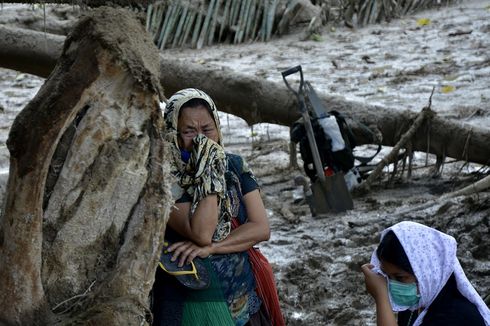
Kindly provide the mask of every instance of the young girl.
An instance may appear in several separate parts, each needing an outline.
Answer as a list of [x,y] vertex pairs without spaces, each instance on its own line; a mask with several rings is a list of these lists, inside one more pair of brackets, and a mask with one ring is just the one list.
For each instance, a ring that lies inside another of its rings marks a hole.
[[[455,325],[490,326],[490,313],[489,309],[468,280],[456,256],[456,242],[453,237],[431,228],[415,222],[401,222],[383,231],[380,244],[372,256],[371,263],[362,266],[367,290],[375,299],[377,314],[377,325],[422,325],[426,326],[439,325]],[[399,312],[397,321],[393,312]]]

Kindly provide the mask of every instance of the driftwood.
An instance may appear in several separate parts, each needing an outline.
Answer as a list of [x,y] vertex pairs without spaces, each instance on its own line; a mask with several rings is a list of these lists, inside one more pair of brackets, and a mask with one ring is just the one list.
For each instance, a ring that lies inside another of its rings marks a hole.
[[7,143],[11,156],[5,208],[0,223],[0,324],[44,325],[67,324],[108,325],[144,325],[149,314],[148,300],[163,239],[166,221],[172,201],[169,193],[162,135],[163,123],[159,106],[158,53],[140,24],[127,11],[103,8],[82,19],[67,39],[58,63],[36,96],[15,119]]
[[[298,106],[295,98],[284,85],[226,70],[206,68],[202,65],[160,55],[161,82],[167,95],[186,87],[197,87],[209,93],[216,102],[220,110],[241,117],[250,124],[265,122],[289,126],[299,117]],[[471,128],[460,122],[441,118],[436,115],[431,119],[431,129],[423,128],[418,130],[413,137],[412,150],[426,152],[441,156],[445,156],[486,165],[490,159],[490,133],[488,129]],[[382,145],[393,146],[399,141],[401,135],[411,127],[407,122],[415,119],[416,113],[407,111],[399,112],[393,109],[369,105],[346,100],[344,98],[319,94],[326,108],[338,111],[368,126],[381,137]],[[44,40],[48,48],[55,49],[61,42],[60,38],[38,32],[27,32],[18,29],[0,27],[0,66],[34,74],[41,69],[33,70],[32,63],[36,57],[33,53],[45,53],[44,48],[39,48],[41,42],[31,44],[23,42],[25,33],[30,33]],[[366,133],[364,128],[353,123],[352,128],[359,144],[372,143],[372,138]],[[9,54],[13,51],[18,52],[17,61]],[[5,38],[6,33],[10,35],[18,35],[18,38]],[[47,66],[44,71],[51,70]],[[46,73],[39,76],[46,77]],[[58,56],[53,55],[53,60]]]
[[474,194],[490,188],[490,176],[488,176],[470,185],[458,190],[445,194],[439,198],[441,199],[439,200],[443,200],[460,196],[464,196]]
[[416,118],[409,130],[405,133],[403,135],[398,142],[386,156],[378,163],[376,167],[365,181],[358,187],[357,191],[368,191],[373,182],[378,179],[386,165],[393,163],[396,161],[398,154],[401,148],[405,146],[413,137],[417,131],[422,125],[426,121],[431,118],[435,112],[431,111],[430,106],[422,109],[422,110]]
[[412,214],[418,211],[424,210],[432,207],[436,205],[440,205],[441,207],[445,205],[455,198],[461,196],[467,196],[479,193],[486,190],[490,188],[490,176],[486,176],[486,177],[470,185],[458,190],[447,193],[443,195],[438,198],[416,206],[402,211],[397,213],[398,215],[403,216],[408,214]]
[[[390,181],[393,181],[395,175],[397,170],[397,160],[399,151],[403,147],[407,149],[404,155],[403,168],[405,168],[405,162],[408,155],[409,161],[408,171],[407,173],[409,178],[411,176],[412,160],[413,156],[412,145],[412,139],[415,134],[423,124],[424,122],[428,122],[426,128],[430,128],[432,119],[435,113],[431,110],[432,100],[434,89],[433,89],[429,99],[429,103],[427,107],[424,107],[415,119],[411,127],[402,135],[397,143],[387,155],[379,162],[374,170],[364,182],[357,188],[357,192],[366,192],[370,190],[370,187],[375,180],[378,179],[386,165],[393,163],[395,162],[392,176]],[[428,141],[428,148],[430,145],[430,138]]]

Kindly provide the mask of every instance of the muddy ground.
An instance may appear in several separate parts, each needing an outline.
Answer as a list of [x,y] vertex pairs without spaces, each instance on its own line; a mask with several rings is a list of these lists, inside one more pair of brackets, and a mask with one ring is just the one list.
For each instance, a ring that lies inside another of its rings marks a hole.
[[[272,238],[259,246],[270,260],[276,274],[281,302],[288,325],[375,325],[373,300],[366,294],[359,266],[368,261],[383,228],[402,220],[412,220],[429,225],[454,236],[459,243],[458,256],[468,276],[481,295],[490,295],[490,192],[439,202],[441,194],[463,187],[489,174],[489,167],[448,160],[440,177],[433,177],[434,158],[429,155],[427,167],[425,153],[416,153],[414,176],[409,180],[399,174],[390,182],[387,175],[368,195],[354,197],[354,209],[346,213],[332,214],[320,219],[313,218],[306,203],[293,204],[294,178],[303,174],[301,169],[289,167],[288,148],[288,128],[263,124],[250,127],[241,119],[223,113],[222,124],[227,150],[244,155],[258,177],[272,227]],[[355,29],[338,26],[325,26],[319,39],[305,39],[300,25],[288,35],[265,43],[217,46],[201,49],[167,50],[165,54],[220,69],[230,69],[280,82],[280,72],[293,65],[302,64],[307,78],[318,91],[344,96],[348,99],[389,107],[395,110],[408,109],[418,111],[427,103],[431,90],[436,87],[431,107],[441,115],[490,131],[490,1],[469,0],[443,9],[426,11],[391,22]],[[10,126],[16,115],[36,93],[44,80],[33,76],[0,69],[0,175],[4,181],[8,171],[8,153],[5,144]],[[55,7],[48,8],[46,28],[42,22],[43,8],[26,7],[19,9],[6,5],[0,13],[0,23],[25,26],[26,22],[38,29],[67,30],[80,10]],[[430,18],[430,23],[423,26],[416,25],[419,18]],[[357,149],[358,154],[370,152],[369,145]],[[433,202],[430,208],[417,209],[422,203]],[[377,160],[390,150],[385,147]]]

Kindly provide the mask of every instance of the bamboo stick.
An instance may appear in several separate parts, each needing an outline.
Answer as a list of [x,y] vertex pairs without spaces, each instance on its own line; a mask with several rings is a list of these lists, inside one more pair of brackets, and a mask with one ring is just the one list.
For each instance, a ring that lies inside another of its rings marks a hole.
[[230,0],[225,0],[226,2],[220,28],[218,39],[218,41],[221,41],[224,30],[228,23],[228,17],[230,12],[230,8],[232,1]]
[[370,9],[372,5],[372,1],[376,1],[374,0],[371,0],[367,1],[365,6],[364,7],[362,19],[362,25],[364,26],[368,24],[369,15]]
[[252,4],[253,0],[248,0],[247,3],[247,5],[245,11],[245,18],[243,21],[242,32],[240,35],[239,42],[242,43],[246,38],[247,30],[247,26],[249,25],[251,10],[252,12]]
[[263,19],[262,15],[263,11],[263,9],[262,0],[259,0],[257,6],[256,18],[254,22],[254,25],[252,30],[253,40],[257,40],[258,38],[259,30],[258,32],[259,27],[261,24],[261,19]]
[[261,40],[264,41],[266,40],[267,30],[267,21],[269,8],[269,4],[270,0],[264,0],[263,13],[263,17],[261,29],[260,35],[261,33]]
[[216,28],[217,18],[221,4],[221,0],[217,0],[217,2],[214,9],[211,22],[210,29],[208,33],[208,45],[212,45],[215,33]]
[[150,32],[151,20],[153,9],[153,5],[151,4],[149,4],[147,9],[146,24],[146,29],[149,33]]
[[179,44],[179,46],[183,46],[186,43],[193,25],[198,14],[198,13],[192,10],[190,12],[190,18],[186,25],[186,26],[183,37],[182,38]]
[[394,9],[396,13],[397,16],[401,16],[402,14],[402,7],[399,2],[395,0],[391,0],[392,6],[396,9]]
[[153,43],[156,44],[158,43],[159,39],[160,30],[163,22],[163,17],[165,13],[164,5],[161,4],[157,6],[157,9],[151,23],[153,27],[153,34],[152,32],[153,38]]
[[232,26],[236,25],[236,22],[238,17],[241,0],[233,0],[232,8],[230,18],[230,26]]
[[278,0],[272,0],[272,3],[270,7],[269,8],[267,15],[266,33],[266,37],[265,39],[266,41],[270,40],[272,33],[274,18]]
[[190,7],[189,5],[187,8],[187,12],[185,20],[182,27],[182,30],[177,40],[176,47],[181,47],[183,43],[183,40],[185,36],[185,34],[188,29],[189,24],[194,14],[194,13]]
[[233,43],[235,44],[239,42],[238,41],[241,29],[244,13],[246,2],[246,1],[242,0],[240,6],[240,8],[238,16],[238,21],[236,25],[236,29]]
[[369,16],[369,24],[371,24],[375,23],[378,17],[379,8],[377,0],[372,1],[373,5],[372,4],[371,10]]
[[176,46],[179,40],[179,36],[181,35],[183,28],[185,22],[187,18],[188,8],[188,6],[184,5],[176,31],[174,36],[173,37],[172,48]]
[[180,12],[182,8],[179,3],[175,0],[175,5],[173,6],[173,10],[171,13],[170,18],[166,27],[165,32],[163,36],[160,48],[160,50],[164,49],[166,45],[168,39],[170,35],[173,31],[174,26],[176,21],[179,16]]
[[171,5],[166,7],[165,14],[165,18],[159,34],[158,42],[157,46],[160,50],[162,45],[162,40],[164,36],[171,14],[176,3],[172,2]]
[[236,25],[237,13],[239,9],[240,4],[240,0],[232,0],[232,4],[231,4],[229,17],[228,22],[228,29],[231,31],[227,34],[226,38],[226,42],[231,43],[233,42],[234,34],[233,32],[236,32]]
[[243,18],[240,25],[240,31],[238,35],[238,43],[242,43],[245,34],[246,28],[246,26],[248,22],[250,10],[251,0],[245,0],[244,12],[243,13]]
[[384,20],[382,19],[388,20],[392,19],[394,17],[394,13],[391,6],[391,1],[389,0],[382,0],[383,10],[381,11],[382,15],[379,20]]
[[196,23],[194,26],[194,29],[191,43],[191,47],[195,48],[197,46],[197,42],[199,35],[203,19],[203,14],[199,11]]
[[257,0],[253,0],[250,2],[252,2],[250,10],[250,14],[247,25],[245,31],[245,35],[244,39],[246,40],[253,39],[253,35],[252,34],[253,30],[252,30],[256,19],[257,19],[255,15],[256,14],[256,10]]
[[370,3],[367,8],[366,12],[365,21],[365,25],[371,24],[370,23],[371,17],[373,9],[374,6],[375,8],[375,4],[377,0],[371,0]]
[[214,6],[216,0],[211,0],[211,1],[208,7],[207,13],[205,19],[197,44],[197,49],[201,49],[204,44],[205,46],[206,37],[207,39],[207,34],[209,27],[209,22],[210,22]]
[[147,22],[147,26],[146,28],[150,35],[151,35],[153,39],[155,35],[155,28],[154,23],[155,17],[158,11],[158,6],[149,5],[147,13],[147,19],[146,24]]
[[415,11],[419,4],[419,1],[415,0],[412,0],[407,2],[407,11],[406,9],[405,14],[411,13],[411,12]]
[[358,14],[358,21],[361,26],[365,25],[365,21],[366,9],[369,4],[372,1],[370,0],[363,2],[359,9]]
[[154,7],[154,8],[151,21],[151,27],[149,28],[153,28],[153,34],[155,38],[159,33],[162,21],[162,18],[165,12],[163,4],[159,4],[155,6]]

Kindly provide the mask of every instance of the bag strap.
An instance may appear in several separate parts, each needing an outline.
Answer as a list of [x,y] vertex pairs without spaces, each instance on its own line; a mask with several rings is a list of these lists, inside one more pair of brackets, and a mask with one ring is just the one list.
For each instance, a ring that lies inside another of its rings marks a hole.
[[[329,113],[335,116],[338,122],[341,127],[341,129],[345,130],[352,149],[357,146],[357,142],[351,128],[347,122],[345,116],[337,111],[333,110]],[[378,146],[376,152],[372,155],[368,157],[358,156],[353,155],[355,159],[361,163],[359,166],[367,165],[380,151],[382,147],[381,142],[378,142]],[[364,124],[358,121],[351,118],[353,120],[365,131],[370,134],[373,142],[378,139],[373,131],[368,127]]]

